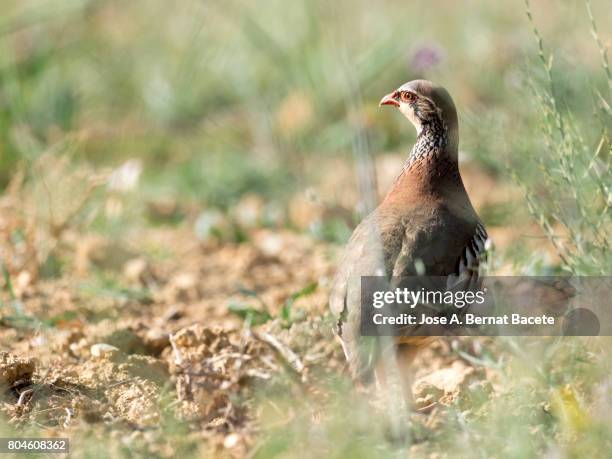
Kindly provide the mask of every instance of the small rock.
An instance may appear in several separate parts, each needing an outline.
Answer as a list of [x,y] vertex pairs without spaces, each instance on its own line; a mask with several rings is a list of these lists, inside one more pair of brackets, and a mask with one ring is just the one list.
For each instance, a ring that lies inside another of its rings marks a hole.
[[164,348],[170,345],[169,338],[169,334],[158,329],[149,329],[145,334],[143,338],[145,344],[149,353],[153,355],[160,355]]
[[180,273],[173,278],[172,282],[175,287],[182,290],[192,289],[196,284],[197,279],[194,273],[183,272],[185,273]]
[[234,217],[238,224],[245,228],[251,228],[257,226],[262,219],[262,216],[265,204],[260,196],[253,194],[248,194],[242,198],[235,207],[233,211]]
[[231,449],[235,447],[239,443],[240,439],[239,435],[235,433],[234,433],[227,435],[224,440],[224,447],[227,449]]
[[195,273],[189,272],[182,272],[171,278],[164,290],[164,297],[167,302],[171,302],[182,301],[187,302],[196,300],[199,296],[199,292],[197,283],[198,281],[198,277]]
[[266,257],[277,257],[282,251],[284,247],[284,241],[282,236],[276,233],[269,232],[263,232],[256,237],[254,242],[257,247],[262,254]]
[[101,358],[108,358],[112,359],[118,355],[120,351],[117,347],[110,345],[106,343],[98,343],[91,346],[90,351],[92,357],[100,359]]
[[149,268],[147,261],[143,258],[139,257],[128,260],[125,264],[123,268],[123,273],[126,278],[129,282],[136,283],[144,283],[145,281],[146,274]]
[[164,313],[162,317],[164,323],[170,321],[175,321],[183,317],[185,312],[175,305],[168,308]]
[[25,294],[32,283],[33,279],[32,275],[28,270],[23,270],[17,275],[13,285],[14,293],[18,298],[22,298]]

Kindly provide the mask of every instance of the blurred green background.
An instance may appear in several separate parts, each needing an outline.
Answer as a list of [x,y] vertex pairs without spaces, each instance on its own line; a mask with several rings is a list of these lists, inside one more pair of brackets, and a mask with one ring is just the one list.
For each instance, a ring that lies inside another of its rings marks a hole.
[[[103,234],[134,222],[154,203],[153,223],[161,219],[175,223],[204,209],[232,210],[247,192],[268,203],[264,222],[292,226],[331,241],[344,242],[367,206],[356,182],[367,176],[368,157],[373,156],[379,173],[379,195],[384,192],[416,136],[404,117],[376,106],[382,96],[410,79],[427,78],[447,87],[454,98],[460,115],[461,159],[470,164],[472,175],[464,176],[470,195],[488,227],[506,229],[492,235],[506,248],[513,263],[530,265],[532,248],[507,235],[510,222],[539,222],[550,242],[569,235],[574,246],[596,239],[574,256],[583,258],[598,247],[596,258],[609,257],[607,238],[585,234],[594,221],[610,225],[610,75],[604,71],[591,20],[596,18],[601,49],[610,43],[612,11],[607,0],[537,1],[532,5],[533,24],[529,23],[523,1],[390,1],[296,1],[289,6],[278,0],[235,2],[136,0],[126,2],[107,0],[3,0],[0,22],[0,188],[5,188],[19,167],[28,181],[53,165],[33,166],[44,153],[98,170],[127,164],[127,173],[139,179],[137,192],[124,199],[122,210],[93,220]],[[582,263],[566,254],[564,264],[579,272],[599,272],[608,262]],[[313,198],[327,210],[313,223],[308,216]],[[532,28],[535,24],[544,40],[543,63]],[[532,203],[530,220],[522,195],[531,193]],[[395,155],[386,168],[377,158]],[[516,194],[513,182],[520,182],[524,192]],[[550,87],[546,68],[550,63],[553,82]],[[243,240],[245,235],[233,234],[230,239]],[[556,128],[560,123],[574,135]],[[581,189],[582,197],[567,191]]]
[[[380,97],[404,82],[421,76],[445,85],[457,101],[461,123],[461,150],[494,173],[500,173],[508,163],[520,168],[527,157],[538,155],[543,149],[537,130],[540,119],[525,81],[540,78],[542,71],[532,68],[538,50],[521,1],[386,1],[292,2],[291,6],[281,1],[235,2],[136,0],[125,2],[107,0],[3,0],[0,26],[0,187],[6,186],[19,161],[28,162],[67,139],[78,144],[73,160],[113,166],[134,157],[143,160],[146,193],[194,200],[221,207],[231,206],[247,190],[279,199],[313,180],[303,174],[303,163],[364,150],[374,155],[386,151],[407,152],[415,134],[402,118],[376,107]],[[548,47],[555,50],[554,74],[558,93],[584,126],[587,140],[595,141],[599,129],[592,122],[593,102],[591,88],[607,89],[598,50],[589,33],[589,21],[583,1],[535,1],[533,14]],[[604,41],[610,41],[612,10],[606,0],[592,2]]]

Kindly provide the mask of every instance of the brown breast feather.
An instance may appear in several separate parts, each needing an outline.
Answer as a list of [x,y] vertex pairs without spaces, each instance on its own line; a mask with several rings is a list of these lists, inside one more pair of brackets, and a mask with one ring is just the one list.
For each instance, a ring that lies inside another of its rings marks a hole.
[[[425,274],[433,276],[449,276],[449,280],[468,274],[476,278],[479,264],[485,253],[486,232],[471,204],[458,171],[448,173],[449,164],[424,160],[402,173],[379,207],[358,225],[347,245],[333,284],[330,300],[331,311],[338,317],[338,331],[343,340],[357,339],[361,315],[360,280],[362,276],[382,275],[399,277],[417,275],[415,264],[420,259],[425,269]],[[399,339],[399,343],[422,344],[427,340],[411,338]]]

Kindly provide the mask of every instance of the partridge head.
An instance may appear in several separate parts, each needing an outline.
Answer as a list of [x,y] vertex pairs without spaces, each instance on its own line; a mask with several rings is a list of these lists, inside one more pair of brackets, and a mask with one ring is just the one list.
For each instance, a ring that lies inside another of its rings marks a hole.
[[411,121],[419,134],[423,127],[442,122],[439,133],[444,134],[449,142],[449,146],[456,149],[458,141],[458,121],[455,107],[451,97],[444,88],[425,80],[415,80],[401,86],[396,90],[383,97],[379,106],[388,105],[397,107],[402,114]]

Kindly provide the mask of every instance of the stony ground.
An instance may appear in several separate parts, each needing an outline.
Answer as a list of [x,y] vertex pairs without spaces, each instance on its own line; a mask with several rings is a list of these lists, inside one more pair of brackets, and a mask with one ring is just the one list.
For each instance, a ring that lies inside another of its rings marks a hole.
[[[89,286],[87,276],[15,286],[24,316],[4,315],[0,335],[3,351],[0,355],[1,411],[12,426],[36,426],[48,435],[78,435],[90,425],[116,432],[127,444],[146,434],[155,453],[171,455],[174,451],[154,434],[170,416],[188,424],[191,434],[207,437],[209,446],[239,455],[252,447],[258,427],[252,399],[258,387],[282,375],[296,381],[288,386],[322,397],[318,384],[326,374],[343,375],[345,370],[340,348],[332,335],[332,322],[326,314],[326,300],[336,249],[288,231],[257,230],[250,234],[251,244],[203,244],[189,234],[174,230],[154,230],[128,250],[132,256],[124,263],[120,275],[122,286]],[[465,361],[449,357],[449,343],[441,341],[428,350],[421,364],[425,378],[419,381],[416,389],[423,406],[451,403],[459,388],[469,380],[486,380],[486,375],[480,374]],[[98,240],[89,243],[85,256],[90,264],[103,263],[95,254],[112,251],[111,242]],[[162,244],[171,252],[154,262],[136,248]],[[252,317],[252,328],[245,323],[243,309],[264,310],[264,304],[271,318],[258,326],[259,315]],[[281,309],[291,301],[291,317],[283,316]],[[45,322],[27,322],[28,317],[46,318]]]
[[[316,425],[335,415],[326,408],[338,386],[346,397],[351,393],[341,350],[333,335],[333,321],[327,312],[327,296],[341,247],[315,239],[302,230],[322,215],[321,205],[301,196],[293,200],[288,211],[294,229],[263,229],[249,224],[249,216],[261,212],[262,203],[254,196],[244,198],[228,221],[212,212],[188,224],[133,229],[115,240],[65,227],[50,253],[69,254],[70,265],[60,277],[44,275],[44,267],[27,268],[31,248],[27,239],[11,246],[12,266],[22,266],[5,278],[0,315],[0,409],[9,429],[72,437],[75,450],[88,451],[109,435],[116,440],[116,451],[134,451],[168,457],[204,451],[238,457],[256,453],[266,432],[282,430],[305,412],[309,425]],[[417,441],[421,429],[435,433],[444,423],[444,407],[473,404],[477,398],[490,398],[496,389],[498,374],[486,366],[474,365],[486,344],[490,352],[496,347],[482,339],[436,341],[417,359],[418,378],[413,388],[419,411],[412,420]],[[476,196],[476,206],[483,207],[490,200],[508,199],[508,192],[495,194],[484,174],[474,171],[486,191]],[[15,203],[4,197],[3,233],[15,224]],[[385,411],[367,392],[354,395],[366,405]],[[148,212],[169,213],[167,203],[152,203]],[[235,234],[238,221],[241,237],[222,238],[214,231]],[[503,241],[510,238],[503,227],[491,229]],[[379,181],[384,189],[388,180],[383,174]],[[202,238],[202,230],[216,236]],[[338,384],[330,390],[330,380]]]

